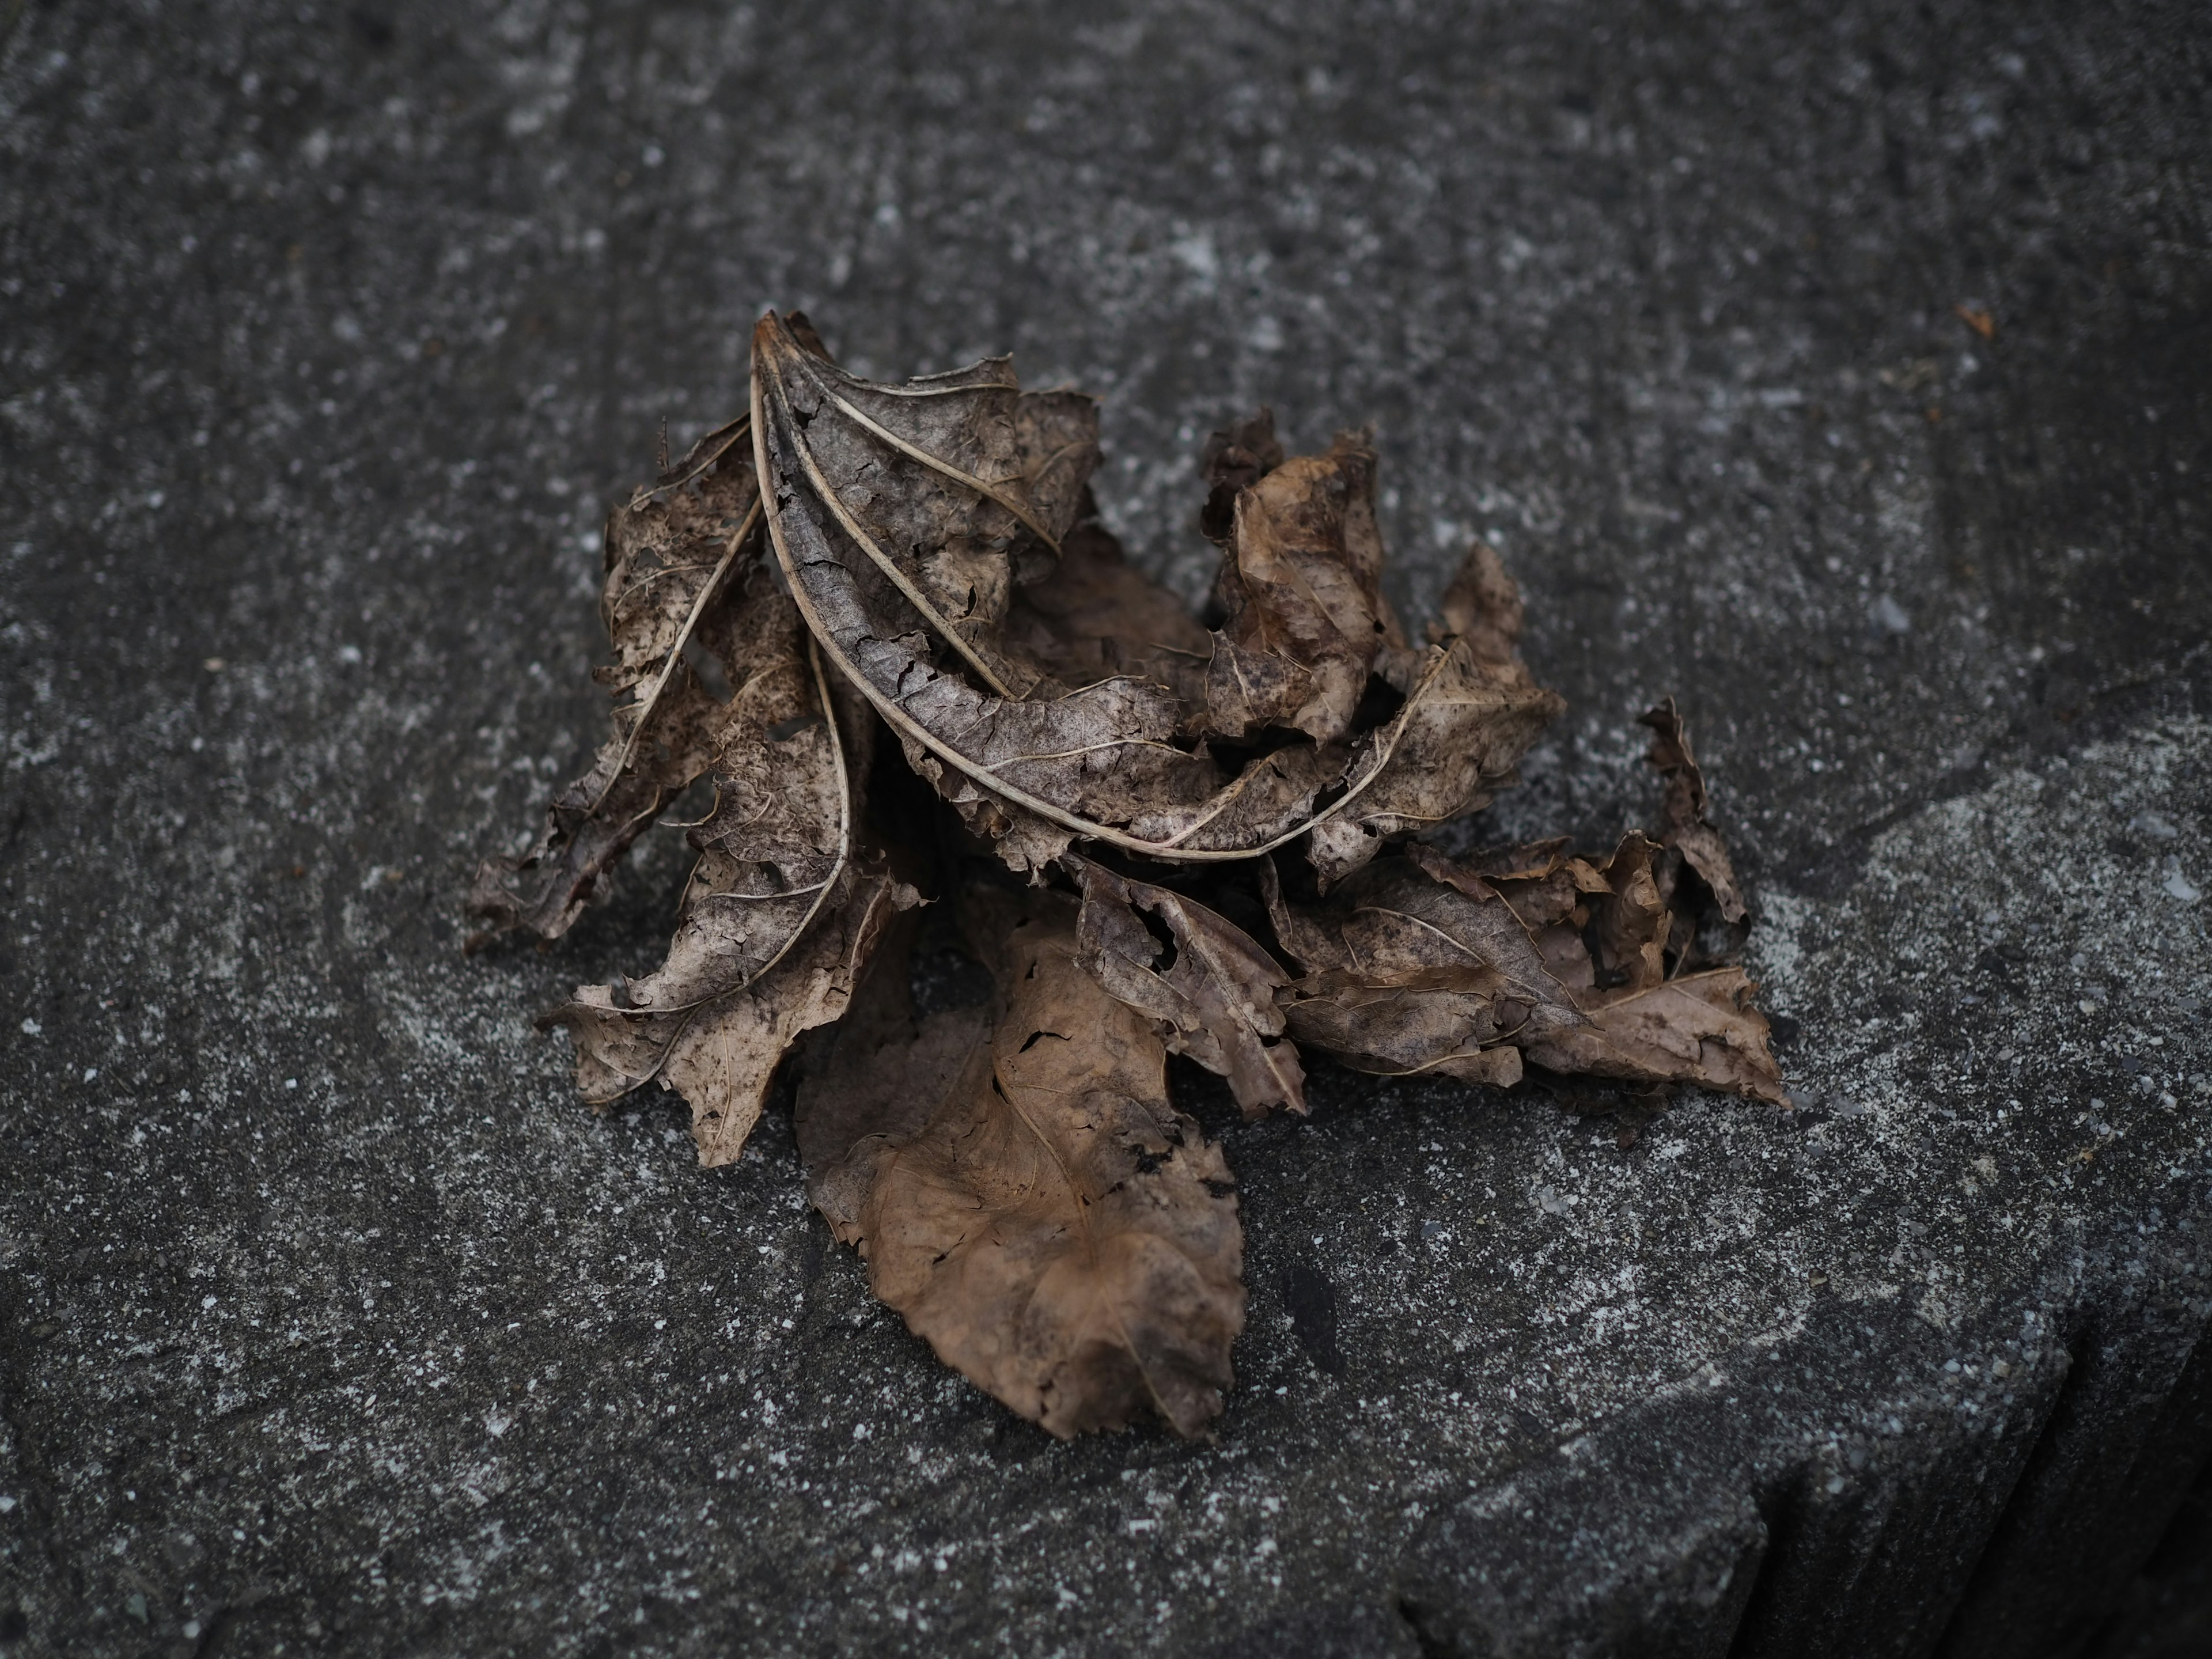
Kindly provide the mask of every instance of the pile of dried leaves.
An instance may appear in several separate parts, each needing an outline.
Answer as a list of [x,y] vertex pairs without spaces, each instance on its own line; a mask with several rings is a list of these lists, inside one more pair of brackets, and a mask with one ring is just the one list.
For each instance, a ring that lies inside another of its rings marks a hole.
[[[612,514],[605,536],[613,732],[589,772],[556,797],[534,848],[481,868],[471,904],[491,926],[556,939],[574,923],[634,839],[689,792],[713,797],[687,832],[697,854],[665,963],[645,978],[583,988],[545,1019],[571,1031],[583,1092],[601,1105],[654,1080],[689,1101],[702,1164],[729,1163],[758,1121],[779,1061],[809,1030],[795,1133],[814,1203],[866,1259],[873,1288],[946,1362],[1055,1435],[1123,1425],[1145,1407],[1187,1435],[1218,1415],[1245,1307],[1234,1182],[1222,1153],[1169,1098],[1165,1056],[1176,1053],[1224,1077],[1247,1117],[1304,1109],[1304,1054],[1384,1077],[1432,1073],[1510,1088],[1527,1068],[1780,1097],[1780,1080],[1735,953],[1747,914],[1672,703],[1646,715],[1665,794],[1658,826],[1594,856],[1552,841],[1455,861],[1412,837],[1485,805],[1562,703],[1519,659],[1520,599],[1494,552],[1476,544],[1418,643],[1382,593],[1373,450],[1346,434],[1325,454],[1285,458],[1265,411],[1207,441],[1201,528],[1221,553],[1213,629],[1130,566],[1095,512],[1096,406],[1079,393],[1021,392],[1007,359],[892,386],[841,371],[803,317],[769,314],[754,335],[751,405]],[[985,1001],[916,1014],[909,963],[933,902],[994,982]]]

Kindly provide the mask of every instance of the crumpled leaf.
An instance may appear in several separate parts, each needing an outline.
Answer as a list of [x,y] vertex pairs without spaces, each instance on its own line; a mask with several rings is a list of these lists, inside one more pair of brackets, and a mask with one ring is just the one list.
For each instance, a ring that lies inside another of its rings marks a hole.
[[[1172,861],[1239,859],[1284,844],[1396,775],[1392,764],[1410,732],[1417,747],[1461,739],[1471,727],[1464,653],[1441,644],[1405,664],[1406,700],[1395,716],[1349,744],[1294,744],[1265,752],[1226,780],[1211,754],[1176,743],[1193,713],[1172,685],[1126,672],[1065,690],[1016,660],[981,606],[951,615],[921,577],[937,565],[928,535],[960,542],[963,571],[975,568],[975,546],[1000,548],[1010,570],[1023,547],[1062,536],[1066,522],[1012,513],[1013,484],[1068,448],[1029,458],[1018,418],[968,420],[957,463],[927,450],[920,425],[899,426],[908,406],[947,424],[937,405],[1018,410],[1023,397],[1001,359],[902,386],[872,386],[837,370],[771,313],[755,332],[755,439],[772,543],[809,625],[836,665],[898,734],[912,763],[1015,868],[1040,872],[1079,836]],[[988,538],[950,508],[920,528],[912,513],[880,514],[884,478],[904,467],[928,473],[938,501],[964,501],[975,522],[999,525],[1005,533]],[[1414,791],[1398,781],[1389,822],[1404,818]],[[1000,592],[996,580],[977,579],[968,592]],[[1494,760],[1495,743],[1484,745],[1477,770]]]
[[1517,653],[1522,612],[1517,589],[1493,549],[1477,542],[1443,597],[1427,659],[1403,651],[1382,653],[1382,672],[1408,699],[1399,716],[1403,735],[1370,775],[1355,767],[1352,780],[1358,793],[1340,811],[1315,826],[1308,853],[1325,889],[1375,856],[1391,838],[1425,830],[1489,805],[1497,789],[1516,781],[1517,763],[1566,705],[1557,694],[1538,684]]
[[1640,716],[1641,723],[1654,729],[1650,760],[1666,780],[1658,840],[1680,853],[1711,890],[1724,921],[1730,925],[1743,922],[1747,913],[1723,841],[1706,821],[1707,793],[1673,697]]
[[742,417],[704,435],[684,459],[610,516],[604,538],[607,574],[599,609],[616,652],[616,662],[593,672],[620,702],[613,713],[613,734],[586,773],[555,796],[538,842],[519,859],[486,859],[477,875],[467,908],[490,925],[470,942],[472,950],[507,930],[526,929],[548,940],[560,937],[604,891],[606,875],[665,804],[709,770],[724,743],[728,716],[685,659],[685,647],[695,639],[711,650],[717,620],[730,611],[730,575],[759,554],[757,471],[750,463],[749,417]]
[[[1217,590],[1227,619],[1216,634],[1206,680],[1206,727],[1215,734],[1240,740],[1269,726],[1295,728],[1322,744],[1348,737],[1377,651],[1404,647],[1403,635],[1380,587],[1383,550],[1374,508],[1376,458],[1366,434],[1340,434],[1328,454],[1280,460],[1232,497],[1232,520]],[[1241,469],[1242,447],[1211,447],[1215,498]]]
[[580,986],[572,1000],[540,1018],[540,1029],[565,1025],[575,1045],[579,1088],[593,1104],[603,1106],[653,1080],[683,1096],[691,1107],[693,1133],[702,1167],[734,1162],[762,1115],[767,1094],[781,1060],[806,1031],[841,1019],[884,932],[896,915],[920,903],[917,893],[873,858],[847,863],[811,925],[793,948],[757,978],[714,1000],[671,1012],[639,1011],[617,1005],[612,986]]
[[[655,1079],[689,1101],[702,1162],[712,1166],[735,1159],[753,1128],[780,1057],[804,1030],[837,1017],[887,915],[917,901],[871,854],[856,857],[854,776],[865,769],[866,754],[850,755],[832,692],[796,610],[767,565],[756,562],[732,587],[734,603],[717,609],[701,631],[727,668],[733,690],[721,713],[713,812],[689,832],[698,855],[665,963],[653,974],[613,986],[584,986],[540,1024],[568,1025],[575,1042],[580,1089],[601,1106]],[[865,751],[871,725],[856,725],[857,746]]]
[[1732,963],[1683,974],[1684,951],[1668,956],[1679,917],[1661,883],[1662,850],[1644,835],[1632,831],[1602,864],[1569,854],[1562,839],[1494,853],[1460,864],[1418,842],[1355,873],[1316,908],[1287,903],[1272,866],[1263,872],[1263,890],[1279,942],[1308,972],[1280,994],[1289,1031],[1303,1046],[1330,1053],[1355,1069],[1394,1075],[1431,1071],[1507,1087],[1520,1078],[1522,1060],[1553,1070],[1644,1082],[1684,1082],[1779,1102],[1783,1083],[1747,975]]
[[887,952],[820,1066],[811,1067],[798,1097],[798,1134],[812,1197],[840,1238],[861,1250],[874,1291],[946,1362],[1015,1411],[1060,1437],[1123,1425],[1148,1408],[1182,1436],[1198,1435],[1218,1413],[1231,1377],[1230,1348],[1243,1325],[1242,1237],[1231,1180],[1221,1152],[1167,1100],[1164,1048],[1150,1019],[1110,996],[1078,964],[1073,908],[1060,896],[1042,894],[997,953],[997,994],[989,1008],[944,1011],[915,1025],[908,999],[902,952]]
[[[1275,921],[1286,949],[1298,954],[1310,971],[1281,994],[1288,1030],[1303,1046],[1328,1052],[1354,1069],[1387,1075],[1437,1073],[1505,1088],[1522,1077],[1522,1046],[1534,1034],[1583,1024],[1583,1016],[1546,967],[1534,941],[1502,901],[1483,890],[1465,891],[1438,880],[1413,860],[1428,849],[1415,848],[1413,856],[1380,859],[1338,887],[1326,907]],[[1288,912],[1278,889],[1270,892],[1271,909]]]
[[848,763],[827,684],[795,608],[776,585],[772,568],[757,563],[748,570],[733,605],[716,617],[717,646],[732,677],[732,694],[723,712],[713,811],[688,834],[699,855],[683,896],[678,925],[662,968],[628,984],[628,1006],[643,1012],[671,1014],[709,1000],[757,976],[789,947],[827,899],[851,850],[854,805],[850,777],[865,765]]
[[[756,331],[750,414],[711,434],[613,518],[606,538],[614,733],[587,775],[563,790],[529,855],[485,863],[471,902],[493,925],[557,937],[594,896],[629,841],[699,778],[715,784],[666,960],[644,978],[582,988],[544,1021],[570,1029],[584,1093],[600,1104],[654,1080],[690,1101],[702,1164],[739,1155],[784,1054],[814,1029],[794,1124],[813,1201],[866,1260],[872,1285],[947,1363],[1058,1436],[1121,1425],[1148,1409],[1188,1436],[1218,1415],[1244,1309],[1237,1202],[1224,1157],[1168,1101],[1164,1055],[1177,1051],[1225,1077],[1247,1117],[1304,1107],[1303,1045],[1369,1073],[1514,1085],[1526,1066],[1781,1098],[1781,1080],[1736,953],[1749,918],[1673,702],[1645,714],[1665,797],[1658,826],[1588,855],[1559,838],[1455,860],[1408,837],[1486,804],[1561,705],[1521,660],[1522,600],[1493,550],[1474,545],[1420,646],[1409,645],[1383,596],[1373,450],[1364,434],[1341,434],[1324,455],[1286,458],[1265,409],[1207,440],[1200,529],[1222,551],[1215,633],[1125,560],[1088,489],[1097,459],[1096,408],[1073,392],[1024,392],[1004,358],[902,384],[873,384],[840,370],[804,317],[769,314]],[[1024,896],[970,883],[957,913],[995,983],[986,1004],[915,1018],[908,977],[922,886],[958,888],[969,851],[951,816],[1036,884]],[[1258,902],[1237,871],[1139,879],[1125,854],[1180,864],[1249,862]],[[1244,931],[1264,913],[1277,955]]]
[[1078,961],[1111,995],[1151,1018],[1170,1052],[1183,1054],[1227,1080],[1245,1117],[1256,1120],[1275,1106],[1304,1113],[1304,1073],[1295,1045],[1283,1038],[1285,1023],[1274,996],[1290,981],[1279,964],[1245,933],[1211,909],[1169,890],[1121,876],[1094,862],[1070,854],[1063,860],[1079,882]]
[[[1536,1023],[1518,1042],[1528,1061],[1554,1071],[1638,1081],[1687,1083],[1779,1103],[1784,1097],[1782,1077],[1771,1049],[1769,1026],[1751,1000],[1754,986],[1740,967],[1730,964],[1666,978],[1660,965],[1674,915],[1657,897],[1650,841],[1632,831],[1601,869],[1577,859],[1566,864],[1583,901],[1547,923],[1528,930],[1550,975],[1585,1018],[1580,1024]],[[1425,873],[1465,896],[1497,899],[1519,917],[1502,895],[1515,884],[1493,884],[1426,848],[1409,849]]]

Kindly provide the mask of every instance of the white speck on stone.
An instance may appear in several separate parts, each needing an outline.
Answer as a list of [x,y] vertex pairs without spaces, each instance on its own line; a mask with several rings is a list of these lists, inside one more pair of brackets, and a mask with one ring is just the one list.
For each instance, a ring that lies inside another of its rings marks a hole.
[[34,1037],[42,1035],[42,1026],[36,1019],[27,1018],[21,1022],[20,1030],[23,1035]]
[[2170,860],[2168,872],[2162,886],[2167,894],[2183,903],[2195,903],[2203,897],[2202,890],[2189,880],[2181,870],[2177,860]]
[[1909,616],[1892,594],[1884,593],[1875,599],[1869,607],[1869,617],[1875,627],[1882,632],[1894,635],[1901,635],[1911,631],[1912,624]]
[[512,1426],[513,1419],[495,1410],[486,1414],[485,1424],[488,1433],[495,1439],[502,1437],[508,1428]]
[[1203,284],[1211,284],[1218,279],[1220,259],[1211,235],[1201,233],[1176,240],[1170,246],[1170,252]]
[[99,1075],[99,1067],[86,1067],[82,1074],[82,1081],[88,1083],[96,1079]]
[[212,1310],[217,1305],[218,1298],[216,1295],[209,1294],[203,1297],[201,1305],[204,1310]]
[[16,1498],[9,1495],[0,1495],[0,1516],[10,1512],[16,1505]]

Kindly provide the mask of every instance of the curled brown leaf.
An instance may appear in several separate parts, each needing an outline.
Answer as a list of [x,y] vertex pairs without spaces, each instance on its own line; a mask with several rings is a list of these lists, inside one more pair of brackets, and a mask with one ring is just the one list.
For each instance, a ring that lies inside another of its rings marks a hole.
[[[1051,696],[1016,695],[1017,665],[1000,637],[963,625],[924,589],[931,535],[975,544],[979,537],[950,509],[921,528],[909,514],[878,523],[875,477],[887,466],[925,465],[924,434],[896,429],[901,399],[922,409],[937,400],[1021,398],[1001,362],[898,387],[865,386],[802,346],[772,313],[756,332],[753,429],[771,538],[800,609],[825,650],[899,737],[912,763],[1016,868],[1037,872],[1079,837],[1170,861],[1229,861],[1284,845],[1382,787],[1388,823],[1397,823],[1429,798],[1404,781],[1401,750],[1447,747],[1474,730],[1486,735],[1471,775],[1490,769],[1529,711],[1473,683],[1472,660],[1457,642],[1407,656],[1402,708],[1352,744],[1297,744],[1262,753],[1227,779],[1210,755],[1177,742],[1192,713],[1170,684],[1123,672]],[[932,463],[934,490],[949,484],[983,520],[1009,509],[970,459]],[[1021,519],[1023,528],[1057,538],[1066,526]],[[989,477],[1017,474],[1012,452],[988,468]],[[872,398],[875,416],[860,423],[851,411]]]
[[1352,736],[1355,715],[1378,650],[1404,647],[1402,634],[1380,586],[1383,550],[1374,509],[1376,456],[1364,434],[1340,434],[1328,453],[1279,461],[1236,495],[1218,592],[1228,618],[1215,635],[1206,680],[1206,730],[1237,740],[1270,726],[1297,729],[1320,744]]
[[1077,928],[1079,963],[1116,999],[1152,1018],[1167,1047],[1227,1079],[1243,1115],[1255,1120],[1277,1106],[1304,1113],[1304,1074],[1295,1045],[1284,1038],[1285,1021],[1275,994],[1290,981],[1278,963],[1245,933],[1208,908],[1167,889],[1122,877],[1094,862],[1070,854],[1062,860],[1077,879],[1082,901]]
[[730,611],[730,576],[760,554],[757,473],[750,463],[749,421],[742,419],[708,433],[678,465],[610,516],[604,538],[606,573],[600,609],[617,659],[593,674],[617,699],[611,735],[588,771],[555,796],[537,843],[518,859],[486,859],[477,872],[468,908],[489,924],[471,948],[510,929],[526,929],[548,940],[562,936],[605,890],[605,877],[665,804],[708,771],[725,740],[727,714],[701,680],[684,654],[696,636],[705,647]]
[[578,1086],[587,1100],[602,1106],[655,1080],[688,1101],[701,1164],[710,1167],[733,1162],[760,1119],[770,1084],[781,1059],[806,1031],[841,1018],[877,945],[894,917],[919,902],[916,893],[871,859],[847,864],[813,923],[788,952],[757,977],[713,1000],[672,1012],[642,1011],[619,1005],[611,985],[580,986],[571,1000],[542,1018],[540,1027],[565,1026],[575,1046]]
[[1724,921],[1731,925],[1743,921],[1747,912],[1723,841],[1706,820],[1707,799],[1702,774],[1692,753],[1684,725],[1672,696],[1639,718],[1654,732],[1649,759],[1665,779],[1659,841],[1679,852],[1710,890]]
[[1565,707],[1563,698],[1537,683],[1516,650],[1522,613],[1517,591],[1494,550],[1480,542],[1472,548],[1442,604],[1443,623],[1426,656],[1402,651],[1383,653],[1384,672],[1407,701],[1397,717],[1397,737],[1387,750],[1377,748],[1352,770],[1356,792],[1339,811],[1316,825],[1308,851],[1324,888],[1360,866],[1393,840],[1431,829],[1488,805],[1497,789],[1515,781],[1519,760]]

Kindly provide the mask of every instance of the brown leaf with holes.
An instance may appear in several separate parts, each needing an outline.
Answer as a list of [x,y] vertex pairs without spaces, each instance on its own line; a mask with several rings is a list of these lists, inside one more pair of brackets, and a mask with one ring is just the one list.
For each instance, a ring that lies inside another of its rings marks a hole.
[[694,639],[708,649],[717,623],[732,613],[731,576],[759,552],[757,471],[750,464],[749,420],[741,418],[705,435],[682,462],[611,515],[604,537],[606,571],[600,610],[617,659],[593,674],[617,699],[611,736],[587,772],[555,796],[537,844],[518,859],[487,859],[478,869],[468,908],[490,926],[470,942],[471,950],[508,930],[526,929],[549,941],[563,934],[605,890],[607,875],[663,806],[709,770],[725,739],[727,716],[684,656]]
[[792,949],[757,977],[705,1002],[672,1012],[641,1011],[620,1005],[610,985],[580,986],[572,1000],[540,1018],[540,1028],[567,1027],[575,1045],[579,1089],[595,1105],[604,1106],[653,1081],[682,1095],[690,1105],[700,1163],[708,1168],[735,1161],[759,1120],[778,1064],[805,1032],[841,1018],[878,943],[896,915],[919,902],[917,894],[874,859],[847,863],[811,926]]
[[901,953],[886,953],[858,1009],[799,1090],[797,1130],[812,1196],[839,1237],[861,1250],[873,1288],[942,1358],[1015,1411],[1060,1437],[1122,1426],[1149,1411],[1182,1436],[1199,1435],[1218,1413],[1231,1378],[1230,1348],[1243,1325],[1242,1238],[1232,1183],[1222,1152],[1167,1100],[1164,1048],[1150,1018],[1109,995],[1079,964],[1073,904],[1042,893],[1003,944],[997,994],[988,1009],[951,1010],[912,1021]]
[[1285,1022],[1274,1000],[1289,976],[1249,936],[1210,908],[1170,890],[1125,878],[1092,861],[1069,854],[1063,860],[1079,884],[1078,961],[1112,996],[1151,1018],[1167,1047],[1226,1079],[1245,1117],[1255,1120],[1277,1106],[1304,1114],[1304,1073],[1295,1045],[1283,1037]]

